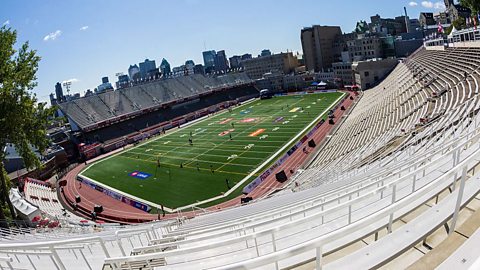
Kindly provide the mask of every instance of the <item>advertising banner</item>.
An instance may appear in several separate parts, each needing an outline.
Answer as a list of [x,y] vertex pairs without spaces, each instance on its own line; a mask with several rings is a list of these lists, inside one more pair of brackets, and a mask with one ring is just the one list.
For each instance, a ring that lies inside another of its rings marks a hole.
[[77,180],[100,192],[117,200],[132,206],[138,209],[142,210],[146,212],[150,211],[151,207],[143,203],[127,197],[114,191],[107,188],[105,188],[79,175],[78,174],[77,179]]

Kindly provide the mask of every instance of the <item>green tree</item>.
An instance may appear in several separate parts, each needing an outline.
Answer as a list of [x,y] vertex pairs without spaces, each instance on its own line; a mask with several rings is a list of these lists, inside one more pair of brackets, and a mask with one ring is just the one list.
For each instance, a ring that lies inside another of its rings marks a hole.
[[[35,50],[30,50],[28,42],[25,43],[16,50],[15,45],[17,41],[17,32],[4,26],[0,30],[0,161],[5,160],[5,146],[10,143],[14,145],[22,158],[27,168],[41,167],[40,161],[31,149],[32,146],[43,152],[48,145],[48,140],[46,136],[46,128],[48,124],[48,117],[52,115],[53,109],[47,108],[45,103],[38,103],[36,96],[31,92],[36,85],[36,74],[40,59]],[[15,218],[15,212],[9,197],[10,181],[7,177],[3,162],[0,162],[0,219],[4,220],[8,217]]]
[[463,6],[470,8],[472,11],[472,16],[476,16],[480,11],[480,0],[460,0],[460,4]]
[[445,34],[448,35],[450,34],[454,26],[457,30],[461,30],[466,28],[466,22],[464,18],[460,18],[456,20],[445,30]]

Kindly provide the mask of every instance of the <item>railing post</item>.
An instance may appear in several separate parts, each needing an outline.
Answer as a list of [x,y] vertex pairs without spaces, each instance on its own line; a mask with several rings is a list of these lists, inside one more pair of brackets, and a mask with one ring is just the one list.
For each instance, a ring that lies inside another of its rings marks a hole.
[[[352,216],[352,204],[350,203],[348,208],[349,212],[348,217],[348,224],[351,224]],[[352,200],[352,195],[349,195],[349,202],[353,201]]]
[[[396,201],[396,184],[394,184],[392,188],[392,199],[391,204],[393,205]],[[393,213],[394,215],[393,211],[390,215],[389,219],[388,232],[389,233],[393,232],[392,231],[393,221]]]
[[[254,240],[256,251],[257,257],[261,256],[259,254],[259,252],[257,238],[255,235]],[[253,233],[255,233],[255,228],[253,228]]]
[[[382,189],[381,192],[381,199],[383,199],[384,195],[384,189]],[[380,186],[384,186],[384,180],[382,180]]]
[[[272,238],[273,252],[276,252],[277,251],[276,247],[275,240],[274,232],[272,232]],[[278,262],[279,261],[275,261],[275,269],[279,270],[277,269],[279,269]]]
[[321,246],[316,248],[316,270],[321,270],[322,268],[322,248]]
[[105,254],[106,259],[107,258],[110,258],[110,255],[106,247],[103,239],[101,238],[99,238],[99,240],[101,247]]
[[324,209],[324,203],[325,201],[322,197],[321,202],[321,213],[322,211],[321,220],[321,224],[324,224],[324,216],[325,214],[323,213]]
[[[457,150],[453,152],[453,167],[454,167],[459,163],[460,153],[460,148],[457,149]],[[452,183],[451,188],[452,192],[455,191],[455,181],[457,180],[458,176],[457,172],[455,172]]]
[[66,270],[66,269],[57,252],[53,246],[49,246],[49,250],[51,251],[53,256],[55,259],[57,266],[62,270]]
[[460,182],[460,187],[458,191],[458,194],[456,203],[452,220],[451,224],[449,228],[449,235],[451,235],[455,230],[456,223],[460,209],[461,204],[464,190],[467,172],[467,166],[464,166],[462,170],[462,174]]
[[412,193],[416,192],[415,191],[416,185],[417,172],[416,171],[418,164],[415,164],[414,167],[414,172],[412,184]]
[[123,246],[121,242],[121,239],[116,236],[116,241],[119,248],[122,254],[122,256],[126,256],[125,249],[124,251]]

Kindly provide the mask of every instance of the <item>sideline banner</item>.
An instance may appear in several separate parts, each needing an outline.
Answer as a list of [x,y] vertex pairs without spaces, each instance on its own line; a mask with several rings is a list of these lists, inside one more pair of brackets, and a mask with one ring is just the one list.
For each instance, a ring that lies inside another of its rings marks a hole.
[[79,175],[78,174],[77,179],[77,180],[90,187],[100,192],[104,193],[104,194],[117,200],[132,206],[143,211],[148,212],[151,210],[151,207],[145,204],[129,198],[128,197],[103,187]]

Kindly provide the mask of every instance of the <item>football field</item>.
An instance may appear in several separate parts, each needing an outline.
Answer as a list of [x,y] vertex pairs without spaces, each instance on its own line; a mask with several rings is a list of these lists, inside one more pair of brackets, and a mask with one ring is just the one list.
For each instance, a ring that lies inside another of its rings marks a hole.
[[[262,166],[266,166],[288,150],[279,151],[288,143],[308,127],[312,127],[316,122],[312,122],[323,113],[322,118],[326,119],[330,107],[340,100],[343,94],[339,92],[276,97],[265,100],[257,100],[215,115],[180,129],[172,129],[165,135],[158,136],[136,146],[92,164],[83,171],[81,175],[120,191],[158,205],[163,205],[171,209],[188,205],[224,194],[252,172]],[[232,195],[239,195],[243,187],[264,171],[260,170],[238,187]],[[272,156],[276,156],[271,162],[267,162]]]

